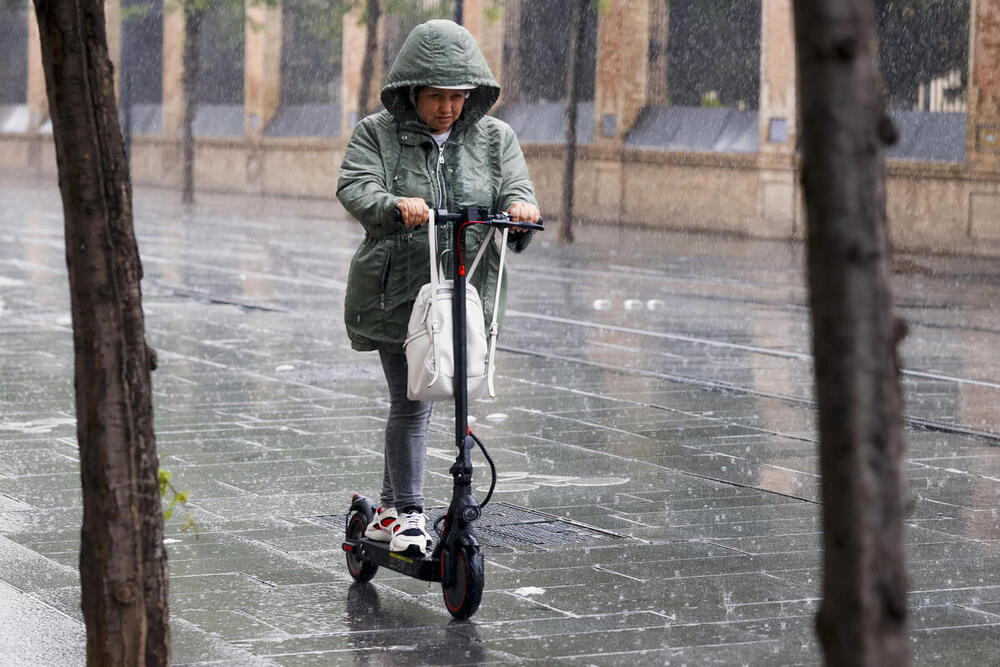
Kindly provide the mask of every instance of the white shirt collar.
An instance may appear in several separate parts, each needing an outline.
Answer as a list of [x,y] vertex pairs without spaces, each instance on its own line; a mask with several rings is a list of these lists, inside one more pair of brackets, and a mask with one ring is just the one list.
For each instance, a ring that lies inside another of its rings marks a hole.
[[444,132],[440,134],[432,134],[432,136],[439,147],[443,146],[443,145],[450,135],[452,129],[450,128]]

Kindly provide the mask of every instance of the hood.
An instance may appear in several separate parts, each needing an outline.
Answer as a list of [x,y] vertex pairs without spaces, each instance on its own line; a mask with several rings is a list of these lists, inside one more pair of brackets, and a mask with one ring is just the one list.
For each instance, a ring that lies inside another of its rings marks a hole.
[[457,86],[467,84],[475,85],[464,105],[462,114],[453,127],[457,130],[465,129],[482,118],[499,98],[500,88],[473,36],[463,27],[449,20],[438,19],[425,22],[415,27],[407,37],[388,74],[381,92],[381,102],[397,121],[419,121],[410,98],[410,89],[414,86]]

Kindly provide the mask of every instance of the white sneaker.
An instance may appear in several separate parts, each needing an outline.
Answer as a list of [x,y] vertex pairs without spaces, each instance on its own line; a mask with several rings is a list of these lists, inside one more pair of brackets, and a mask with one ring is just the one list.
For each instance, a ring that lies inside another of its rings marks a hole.
[[398,515],[396,508],[385,509],[380,506],[375,512],[372,522],[367,526],[363,536],[374,541],[383,542],[389,542],[392,538],[391,527],[396,523]]
[[426,518],[423,513],[413,512],[401,514],[390,528],[392,535],[389,547],[390,552],[394,552],[413,557],[425,555],[432,543],[432,539],[426,529]]

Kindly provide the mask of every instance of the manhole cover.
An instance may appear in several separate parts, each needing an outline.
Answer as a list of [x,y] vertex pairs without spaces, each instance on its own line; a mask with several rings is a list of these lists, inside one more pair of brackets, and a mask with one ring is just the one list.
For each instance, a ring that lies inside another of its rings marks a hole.
[[[573,543],[584,544],[608,540],[631,539],[627,536],[573,522],[540,512],[502,502],[492,502],[483,509],[483,515],[475,524],[477,538],[484,547],[514,547],[530,545],[567,544]],[[307,518],[339,532],[344,530],[346,515],[321,515]],[[445,506],[425,509],[430,526],[446,511]]]

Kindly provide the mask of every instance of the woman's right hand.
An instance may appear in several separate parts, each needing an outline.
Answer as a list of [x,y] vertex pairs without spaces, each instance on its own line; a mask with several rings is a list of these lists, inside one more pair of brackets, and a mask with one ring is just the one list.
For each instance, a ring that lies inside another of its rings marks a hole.
[[396,207],[400,212],[405,226],[410,227],[414,227],[422,225],[428,221],[430,209],[426,202],[421,198],[401,198],[397,203]]

